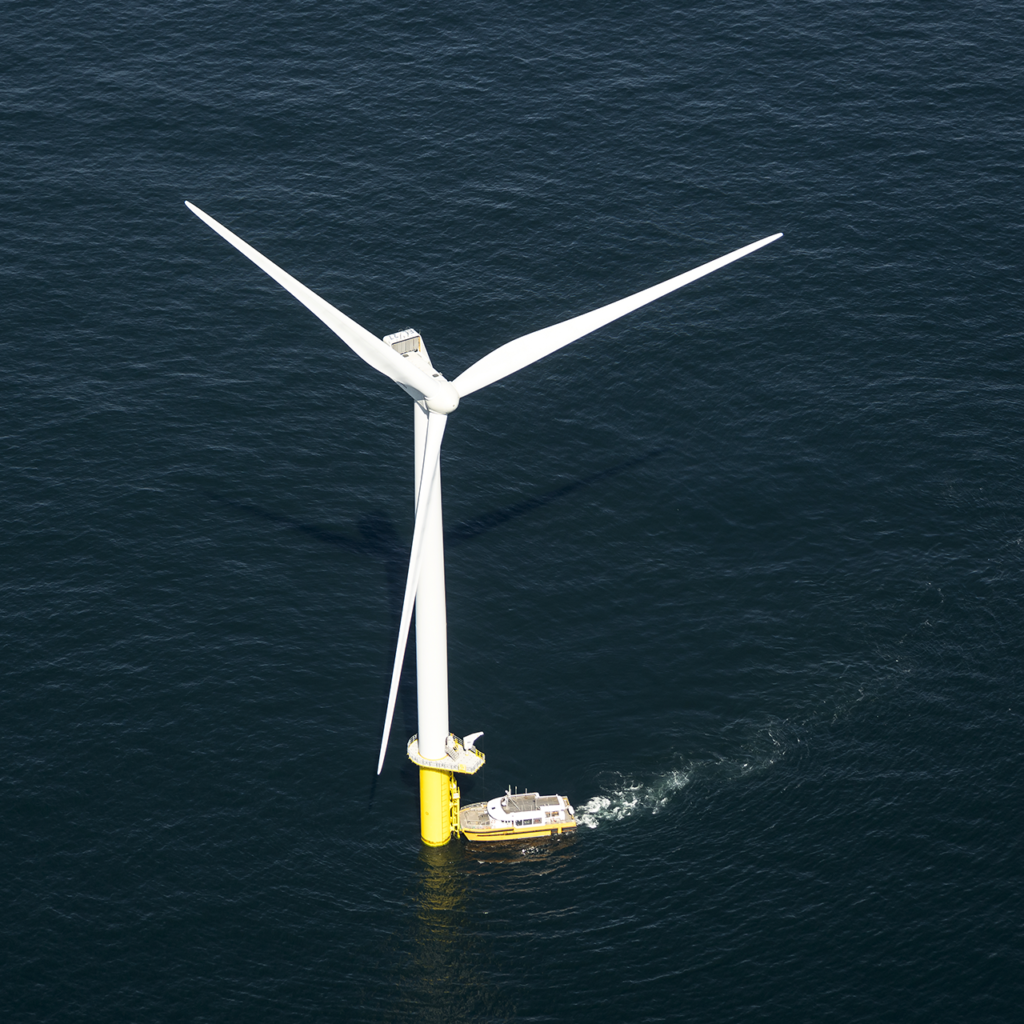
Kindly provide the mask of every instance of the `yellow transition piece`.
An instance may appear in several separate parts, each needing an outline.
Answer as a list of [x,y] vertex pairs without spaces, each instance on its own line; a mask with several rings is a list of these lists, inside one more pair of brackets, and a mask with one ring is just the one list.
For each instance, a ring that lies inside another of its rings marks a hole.
[[426,845],[435,847],[447,844],[452,836],[453,817],[452,807],[453,795],[453,772],[442,769],[420,766],[420,790],[421,838]]

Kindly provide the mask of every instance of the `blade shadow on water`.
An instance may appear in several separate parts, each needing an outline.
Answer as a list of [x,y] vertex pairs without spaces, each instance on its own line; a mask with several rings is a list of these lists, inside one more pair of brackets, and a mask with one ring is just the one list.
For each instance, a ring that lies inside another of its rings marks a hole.
[[554,490],[459,523],[445,531],[445,543],[447,547],[455,547],[511,520],[527,514],[558,500],[581,488],[592,485],[603,479],[608,479],[635,467],[664,452],[665,448],[656,448],[644,454],[570,482]]
[[[357,521],[354,534],[311,523],[264,508],[254,503],[227,498],[215,492],[206,491],[207,496],[221,504],[296,532],[314,541],[339,547],[357,554],[379,560],[385,568],[392,632],[396,632],[400,621],[410,548],[400,535],[392,519],[383,510],[372,510]],[[638,466],[663,453],[667,449],[659,447],[604,469],[569,482],[553,490],[457,523],[444,531],[446,548],[455,548],[517,518],[532,513],[581,489],[612,478]],[[400,713],[407,737],[416,733],[417,713],[414,680],[414,659],[407,654],[399,688]],[[410,762],[403,762],[402,776],[408,784],[416,785],[416,774]],[[374,773],[368,801],[372,804],[378,776]],[[414,640],[411,636],[408,650],[414,649]],[[385,692],[381,698],[386,705],[387,696]]]

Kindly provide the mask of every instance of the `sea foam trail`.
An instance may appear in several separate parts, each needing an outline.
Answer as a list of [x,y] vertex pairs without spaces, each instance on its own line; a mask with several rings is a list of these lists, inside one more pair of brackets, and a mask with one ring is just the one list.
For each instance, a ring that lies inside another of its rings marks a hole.
[[607,794],[594,796],[576,809],[577,822],[589,828],[597,828],[602,821],[619,821],[641,813],[657,814],[671,801],[672,795],[690,784],[692,773],[688,770],[675,770],[662,777],[647,783],[632,780],[624,782]]
[[751,773],[768,768],[786,754],[787,750],[803,743],[805,729],[784,720],[774,719],[755,730],[747,739],[741,751],[729,756],[719,756],[685,763],[645,780],[634,776],[613,775],[605,786],[605,792],[594,796],[576,807],[576,817],[579,824],[595,829],[603,822],[616,822],[644,814],[657,814],[664,810],[680,792],[695,783],[725,785]]
[[730,753],[689,760],[677,757],[675,767],[647,778],[612,772],[605,774],[602,787],[605,791],[576,806],[576,821],[589,828],[597,828],[602,822],[615,822],[646,814],[657,814],[664,810],[680,792],[692,785],[716,788],[735,782],[752,773],[768,769],[779,760],[803,747],[818,730],[828,727],[845,718],[875,691],[865,687],[863,681],[852,680],[817,707],[807,710],[795,718],[771,717],[759,723],[737,722],[719,734],[718,741],[730,749]]

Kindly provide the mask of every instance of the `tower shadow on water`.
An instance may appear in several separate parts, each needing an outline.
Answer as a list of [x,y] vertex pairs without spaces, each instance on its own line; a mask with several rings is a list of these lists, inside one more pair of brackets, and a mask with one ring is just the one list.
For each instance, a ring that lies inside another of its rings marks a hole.
[[[287,529],[319,543],[335,546],[378,561],[384,567],[392,632],[397,633],[401,613],[410,549],[386,511],[378,509],[366,513],[357,520],[354,531],[345,531],[307,522],[253,503],[231,499],[211,491],[205,491],[208,497],[228,507]],[[567,497],[582,488],[596,485],[637,467],[664,452],[666,448],[658,447],[540,494],[459,522],[444,531],[445,546],[450,549],[471,541],[492,530]],[[415,680],[415,658],[405,658],[399,690],[399,707],[406,738],[416,733],[417,703]],[[417,768],[409,761],[404,761],[400,774],[404,783],[411,788],[418,785]],[[368,800],[372,806],[378,775],[373,774]],[[387,694],[382,691],[380,719],[383,720]]]

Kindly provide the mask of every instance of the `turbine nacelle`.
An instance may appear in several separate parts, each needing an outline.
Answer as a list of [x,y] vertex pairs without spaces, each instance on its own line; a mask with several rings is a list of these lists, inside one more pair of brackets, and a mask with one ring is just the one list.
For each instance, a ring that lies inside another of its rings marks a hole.
[[387,344],[404,359],[411,361],[427,374],[434,383],[432,390],[428,393],[421,393],[417,388],[398,382],[416,402],[422,402],[428,411],[447,416],[458,407],[460,396],[452,384],[441,374],[435,370],[431,362],[421,335],[413,328],[409,328],[384,337],[382,341]]

